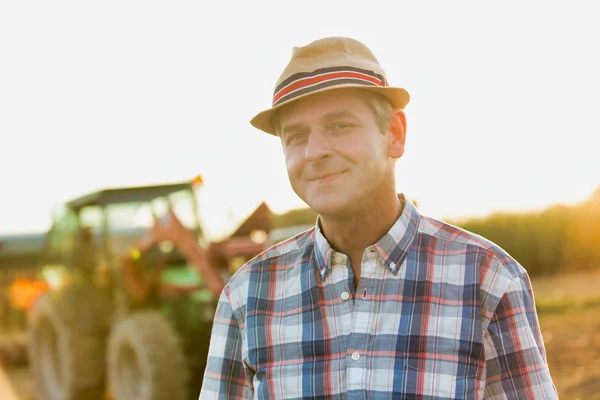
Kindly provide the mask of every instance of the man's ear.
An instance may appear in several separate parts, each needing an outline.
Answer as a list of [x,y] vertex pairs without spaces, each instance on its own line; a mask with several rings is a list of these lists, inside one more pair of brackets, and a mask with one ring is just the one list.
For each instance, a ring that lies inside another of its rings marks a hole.
[[390,132],[391,134],[390,139],[389,156],[395,159],[399,159],[404,153],[406,137],[406,117],[402,109],[396,109],[390,125]]

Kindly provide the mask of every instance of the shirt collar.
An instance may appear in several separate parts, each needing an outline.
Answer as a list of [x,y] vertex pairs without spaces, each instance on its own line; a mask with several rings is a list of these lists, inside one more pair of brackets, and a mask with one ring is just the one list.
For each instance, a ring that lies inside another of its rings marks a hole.
[[[412,202],[405,198],[403,194],[399,194],[405,205],[400,216],[388,232],[376,243],[370,247],[376,250],[381,258],[386,268],[393,274],[397,274],[416,236],[420,220],[420,215]],[[318,217],[314,234],[315,240],[314,255],[317,261],[315,266],[323,280],[327,277],[331,269],[332,257],[335,251],[324,236],[320,228]]]

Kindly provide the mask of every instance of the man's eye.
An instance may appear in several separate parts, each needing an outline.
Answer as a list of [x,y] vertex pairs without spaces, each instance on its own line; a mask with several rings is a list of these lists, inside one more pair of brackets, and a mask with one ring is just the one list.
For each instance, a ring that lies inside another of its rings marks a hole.
[[334,130],[340,130],[349,128],[353,125],[352,124],[343,122],[339,122],[331,125],[331,129]]
[[296,143],[303,140],[306,136],[306,134],[304,133],[293,133],[295,134],[291,134],[286,137],[285,142],[286,146],[291,144]]

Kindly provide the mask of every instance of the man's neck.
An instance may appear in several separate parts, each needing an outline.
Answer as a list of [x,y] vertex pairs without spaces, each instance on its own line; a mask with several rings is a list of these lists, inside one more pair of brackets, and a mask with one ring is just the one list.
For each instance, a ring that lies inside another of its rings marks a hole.
[[355,213],[351,216],[347,216],[344,218],[336,218],[320,217],[320,222],[324,235],[335,250],[343,253],[349,256],[353,266],[360,266],[362,254],[367,247],[374,244],[386,234],[398,219],[404,207],[404,201],[394,194],[394,197],[389,198],[375,206],[369,208],[360,213]]

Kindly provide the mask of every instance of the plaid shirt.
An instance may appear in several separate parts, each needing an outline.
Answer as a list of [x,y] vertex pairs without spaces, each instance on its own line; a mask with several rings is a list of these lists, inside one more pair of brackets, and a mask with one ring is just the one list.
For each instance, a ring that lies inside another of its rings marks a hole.
[[231,278],[221,295],[215,317],[207,364],[200,399],[493,399],[557,399],[557,394],[549,373],[530,282],[526,271],[500,247],[478,236],[437,220],[420,215],[412,203],[407,200],[402,214],[387,234],[363,253],[359,284],[355,291],[348,257],[332,248],[317,226],[273,247],[245,265]]

